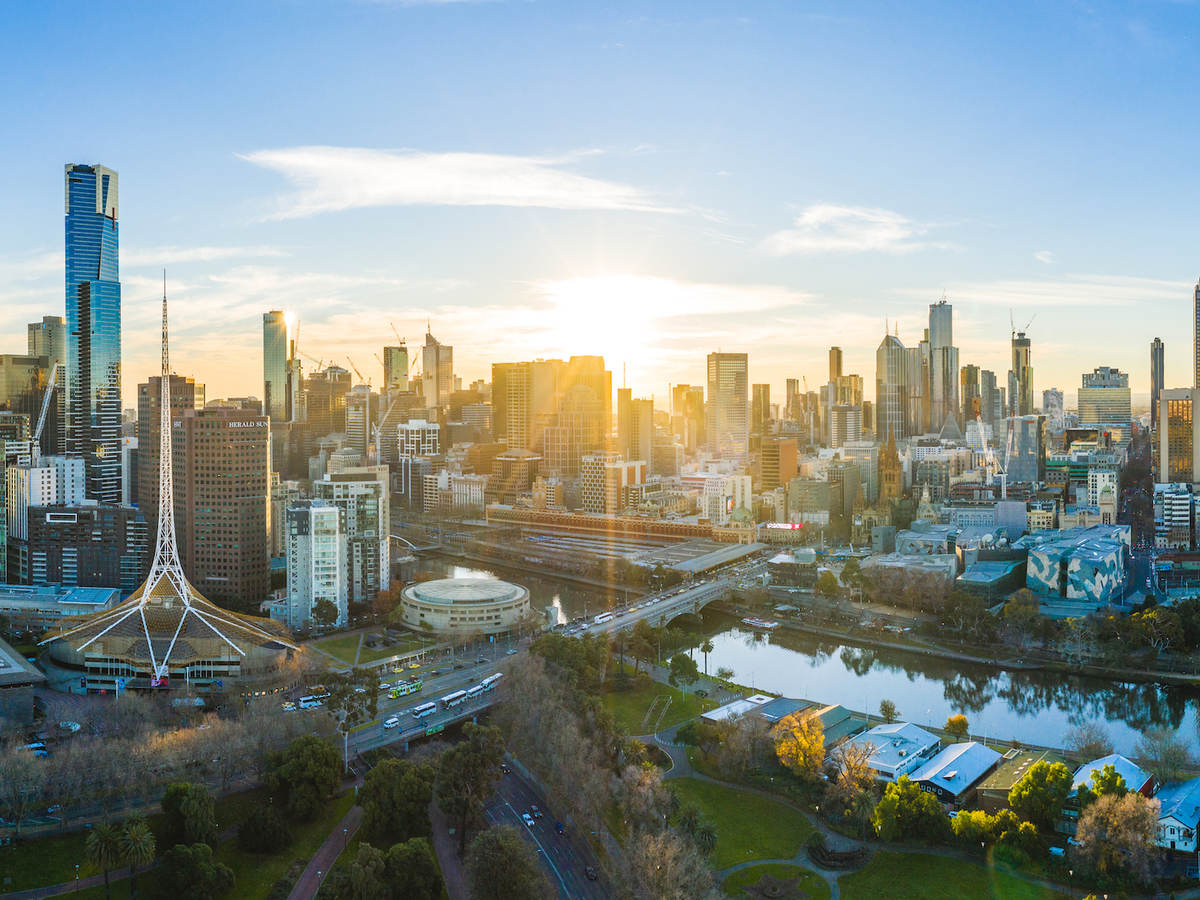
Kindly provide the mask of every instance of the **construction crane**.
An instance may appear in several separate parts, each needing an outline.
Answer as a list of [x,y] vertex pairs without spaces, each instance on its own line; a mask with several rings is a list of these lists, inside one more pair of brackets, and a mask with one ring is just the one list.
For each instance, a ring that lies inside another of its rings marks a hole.
[[389,322],[389,324],[398,341],[400,346],[406,346],[404,339],[400,336],[398,330],[393,322]]
[[314,372],[322,370],[323,360],[318,359],[302,351],[296,351],[302,356],[315,364],[315,368]]
[[1028,332],[1028,330],[1036,318],[1037,313],[1035,312],[1034,314],[1029,320],[1019,331],[1016,328],[1012,309],[1010,307],[1010,324],[1011,334],[1014,339],[1018,333],[1023,335]]
[[354,364],[351,358],[347,354],[347,361],[358,378],[360,383],[364,383],[370,386],[370,379],[364,377]]
[[31,453],[34,465],[39,464],[41,456],[40,440],[46,421],[51,400],[54,392],[58,370],[58,366],[51,366],[51,374],[46,387],[39,416],[34,433],[31,440]]

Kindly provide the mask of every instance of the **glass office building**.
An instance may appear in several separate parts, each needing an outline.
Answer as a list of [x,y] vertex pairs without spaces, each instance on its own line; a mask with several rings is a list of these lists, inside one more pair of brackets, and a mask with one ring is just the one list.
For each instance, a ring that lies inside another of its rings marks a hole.
[[263,314],[264,413],[275,423],[291,421],[289,381],[288,326],[284,311],[275,310]]
[[121,294],[118,269],[118,173],[101,166],[69,164],[65,168],[66,356],[67,402],[67,451],[85,460],[87,497],[114,506],[121,502]]

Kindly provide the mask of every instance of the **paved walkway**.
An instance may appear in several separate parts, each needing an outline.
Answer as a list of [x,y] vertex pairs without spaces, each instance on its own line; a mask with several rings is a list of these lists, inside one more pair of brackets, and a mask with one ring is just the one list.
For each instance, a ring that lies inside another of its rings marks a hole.
[[450,834],[447,820],[435,801],[431,801],[429,808],[432,830],[432,844],[441,870],[446,892],[450,900],[469,900],[470,896],[462,860],[458,857],[457,846],[457,836]]
[[364,813],[362,807],[355,805],[350,809],[325,840],[312,857],[291,891],[288,900],[312,900],[339,856],[360,827]]

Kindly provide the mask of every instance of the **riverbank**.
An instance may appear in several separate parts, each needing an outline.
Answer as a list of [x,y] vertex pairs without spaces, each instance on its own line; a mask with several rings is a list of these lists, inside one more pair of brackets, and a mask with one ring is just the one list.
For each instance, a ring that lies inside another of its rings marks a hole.
[[[1027,651],[1020,657],[976,653],[954,648],[925,639],[912,637],[903,639],[874,634],[858,629],[851,631],[819,625],[782,616],[775,616],[783,629],[835,639],[839,642],[867,648],[891,650],[921,656],[993,667],[1005,671],[1020,671],[1083,676],[1138,683],[1195,687],[1200,686],[1200,675],[1093,665],[1071,665],[1061,661],[1044,659],[1027,659],[1032,653]],[[739,618],[755,612],[725,600],[712,603],[714,610]]]

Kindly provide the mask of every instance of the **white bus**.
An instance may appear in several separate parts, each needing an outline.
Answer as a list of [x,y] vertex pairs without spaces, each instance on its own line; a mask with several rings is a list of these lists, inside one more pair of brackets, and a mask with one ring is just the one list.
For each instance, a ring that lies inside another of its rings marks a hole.
[[495,673],[482,680],[480,684],[484,692],[490,692],[495,690],[497,683],[502,677],[502,673]]
[[411,711],[411,713],[414,717],[419,719],[432,714],[437,710],[437,703],[430,702],[414,707]]
[[298,702],[299,708],[304,709],[313,708],[321,706],[330,695],[327,693],[301,697]]
[[482,684],[478,684],[466,690],[466,698],[469,700],[475,699],[484,692],[484,688]]
[[440,698],[439,703],[443,708],[451,708],[460,704],[466,699],[467,695],[466,691],[459,690]]
[[613,620],[613,613],[603,613],[596,616],[592,623],[598,625]]

